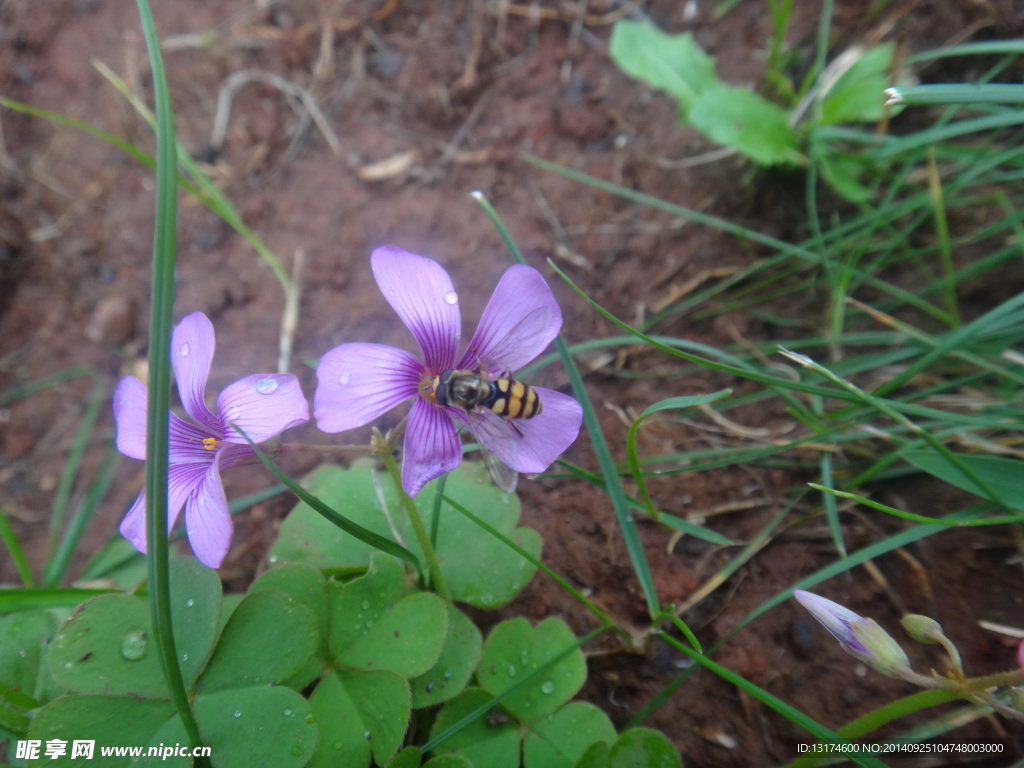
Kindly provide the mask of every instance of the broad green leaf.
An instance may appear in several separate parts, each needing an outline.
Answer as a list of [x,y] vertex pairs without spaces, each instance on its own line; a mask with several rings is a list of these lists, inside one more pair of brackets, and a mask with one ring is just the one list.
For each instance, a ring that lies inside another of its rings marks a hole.
[[[1024,509],[1024,462],[1017,459],[999,456],[964,454],[954,454],[962,462],[1003,499],[1015,509]],[[906,451],[902,456],[908,463],[921,470],[964,490],[984,498],[989,498],[971,479],[941,456],[933,451]]]
[[461,755],[453,754],[447,754],[435,757],[427,762],[423,768],[477,768],[471,762]]
[[683,764],[675,747],[662,733],[648,728],[635,728],[622,734],[609,751],[608,768],[636,768],[641,765],[645,768],[682,768]]
[[[437,541],[437,555],[453,598],[480,607],[497,607],[512,600],[536,572],[533,565],[448,506],[442,505]],[[305,483],[325,504],[343,510],[349,519],[383,536],[394,537],[387,523],[388,515],[408,549],[422,559],[422,551],[387,476],[374,470],[372,461],[355,462],[350,468],[321,467]],[[350,571],[365,567],[376,549],[342,532],[300,502],[283,522],[278,541],[272,549],[271,560],[286,562],[304,562],[323,569]],[[520,513],[518,496],[504,493],[494,486],[482,464],[464,461],[458,469],[448,475],[444,492],[539,558],[541,544],[539,535],[530,528],[516,528]],[[429,530],[432,526],[436,481],[418,493],[415,503]],[[481,572],[489,574],[487,579],[480,579]]]
[[19,691],[31,697],[45,696],[46,688],[53,687],[45,661],[47,643],[54,637],[57,629],[57,620],[50,611],[39,610],[20,612],[0,617],[0,685]]
[[216,768],[299,768],[306,765],[315,751],[317,740],[317,730],[309,702],[296,692],[286,687],[260,686],[203,694],[196,697],[194,711],[201,738],[210,747]]
[[176,648],[185,688],[190,690],[211,656],[218,632],[221,608],[222,588],[220,580],[215,571],[202,565],[197,559],[189,557],[178,557],[169,562],[170,574],[171,609]]
[[[151,737],[174,713],[172,702],[153,699],[140,699],[134,696],[100,695],[69,695],[57,699],[43,707],[36,716],[29,730],[28,738],[42,740],[59,739],[69,741],[67,757],[56,760],[42,759],[31,763],[34,767],[54,764],[92,768],[101,764],[106,768],[116,768],[133,764],[132,757],[119,758],[112,756],[99,759],[99,748],[109,746],[139,746],[149,743]],[[95,740],[95,750],[91,760],[84,757],[70,760],[72,741],[77,740]]]
[[438,661],[447,631],[447,615],[444,601],[432,594],[420,592],[401,597],[405,590],[404,573],[398,560],[387,555],[378,554],[373,556],[370,569],[365,575],[345,584],[331,583],[329,588],[330,632],[329,644],[334,662],[338,666],[362,669],[389,669],[407,678],[423,674]]
[[885,88],[893,84],[891,71],[894,46],[889,43],[865,51],[856,62],[842,76],[828,92],[822,105],[822,124],[834,124],[857,121],[873,122],[881,119],[884,113]]
[[404,749],[396,756],[394,760],[387,764],[387,768],[420,768],[422,761],[422,754],[419,747],[409,746]]
[[0,681],[0,741],[4,738],[4,732],[21,735],[25,734],[29,727],[34,710],[39,709],[42,703],[29,695]]
[[310,609],[315,617],[320,640],[318,655],[326,656],[327,644],[328,612],[325,591],[325,579],[319,570],[312,566],[303,564],[296,564],[271,569],[259,576],[248,589],[249,594],[271,590],[279,590]]
[[58,683],[76,692],[102,694],[130,693],[141,697],[160,698],[167,696],[167,688],[152,637],[148,605],[135,596],[120,594],[98,596],[80,606],[61,627],[49,648],[48,658],[50,670]]
[[412,692],[412,708],[421,708],[441,703],[454,697],[466,687],[480,658],[482,645],[481,633],[474,623],[452,605],[447,605],[448,629],[441,654],[436,663],[425,673],[409,681]]
[[590,746],[601,741],[609,746],[615,743],[617,735],[615,728],[606,714],[592,704],[585,702],[572,702],[556,712],[530,724],[523,743],[523,768],[572,768]]
[[[484,644],[482,657],[477,672],[478,681],[483,689],[496,697],[529,678],[527,682],[500,701],[506,709],[520,719],[532,721],[552,713],[568,701],[582,686],[586,678],[586,664],[582,651],[576,646],[576,637],[561,619],[550,617],[533,628],[525,618],[515,618],[501,623],[493,629]],[[572,649],[568,655],[539,674],[535,674],[537,669],[568,650]]]
[[687,113],[706,89],[721,84],[716,74],[714,60],[704,52],[689,33],[674,36],[665,33],[651,24],[622,19],[615,24],[609,46],[609,53],[612,59],[623,72],[646,83],[651,87],[668,93],[678,100],[681,119],[687,119]]
[[[475,767],[498,768],[518,768],[520,755],[520,738],[517,725],[499,710],[493,708],[488,714],[478,717],[444,739],[430,754],[438,757],[454,753],[465,758]],[[431,740],[436,738],[494,699],[488,693],[477,688],[470,688],[445,705],[438,714],[431,732]]]
[[318,638],[316,619],[309,608],[277,590],[248,595],[236,608],[222,633],[209,665],[199,680],[198,690],[204,693],[278,683],[292,676],[306,664],[316,649]]
[[688,118],[691,123],[718,144],[731,147],[760,165],[791,164],[797,161],[798,143],[796,133],[788,124],[789,114],[780,107],[749,90],[722,84],[709,88],[702,92],[690,111]]
[[608,764],[608,756],[610,749],[608,745],[603,741],[599,741],[587,748],[575,764],[573,768],[607,768]]
[[344,765],[348,768],[364,768],[369,765],[371,753],[375,764],[383,765],[397,753],[409,724],[411,711],[409,685],[398,673],[382,670],[367,671],[344,669],[325,676],[310,698],[317,720],[320,736],[320,746],[311,764],[313,768]]
[[873,191],[859,180],[870,168],[870,160],[863,156],[849,153],[829,152],[823,152],[817,156],[822,175],[828,185],[849,202],[860,203],[868,201]]

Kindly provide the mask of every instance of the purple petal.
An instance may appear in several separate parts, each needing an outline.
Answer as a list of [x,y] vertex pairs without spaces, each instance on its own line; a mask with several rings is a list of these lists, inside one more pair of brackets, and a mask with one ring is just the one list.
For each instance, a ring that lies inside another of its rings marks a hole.
[[813,593],[801,590],[794,590],[793,595],[842,645],[857,653],[870,656],[871,654],[861,641],[857,638],[852,628],[852,624],[867,622],[865,618],[842,605]]
[[509,420],[496,415],[489,411],[477,411],[471,423],[473,434],[502,461],[513,469],[523,473],[543,472],[573,443],[578,435],[582,417],[582,408],[574,398],[550,389],[534,387],[542,405],[542,412],[532,418]]
[[215,568],[220,566],[229,548],[233,531],[233,526],[217,463],[212,463],[195,492],[189,498],[186,509],[186,529],[190,544],[199,561],[208,567]]
[[180,397],[187,413],[194,419],[204,425],[214,425],[216,420],[204,401],[204,392],[215,348],[215,334],[211,321],[202,312],[193,312],[184,318],[173,331],[170,356],[174,370]]
[[538,271],[526,265],[513,265],[506,270],[484,310],[478,327],[457,368],[485,368],[492,375],[515,371],[538,356],[558,333],[562,322],[561,312],[547,283]]
[[309,408],[297,378],[291,374],[254,374],[241,379],[225,388],[218,397],[217,409],[223,424],[223,440],[235,443],[247,443],[243,436],[228,426],[228,422],[234,422],[254,443],[260,443],[295,425],[309,421]]
[[132,458],[145,460],[146,454],[146,436],[148,388],[134,376],[127,376],[120,381],[113,396],[113,408],[117,431],[116,446],[121,453]]
[[414,496],[431,480],[456,468],[461,460],[462,449],[455,425],[446,410],[421,398],[416,398],[409,416],[406,430],[402,468],[402,484],[408,495]]
[[[168,532],[170,531],[187,499],[195,488],[201,483],[206,474],[206,467],[198,467],[193,463],[183,465],[171,465],[168,474]],[[121,523],[119,531],[139,552],[146,553],[147,549],[145,521],[145,489],[143,489]],[[213,454],[210,454],[209,464],[213,466]]]
[[420,379],[425,373],[424,364],[410,353],[391,347],[377,344],[351,343],[341,345],[327,352],[321,359],[317,369],[318,384],[314,396],[314,413],[318,428],[325,432],[339,432],[365,425],[403,401],[417,394]]
[[375,250],[371,257],[371,264],[378,285],[385,297],[411,331],[418,342],[429,370],[435,374],[452,367],[459,345],[461,321],[457,295],[448,274],[437,262],[393,246],[383,246]]
[[220,439],[220,431],[198,426],[184,420],[170,412],[169,437],[169,461],[170,465],[191,464],[207,464],[213,461],[213,449],[208,447],[203,441],[209,438]]

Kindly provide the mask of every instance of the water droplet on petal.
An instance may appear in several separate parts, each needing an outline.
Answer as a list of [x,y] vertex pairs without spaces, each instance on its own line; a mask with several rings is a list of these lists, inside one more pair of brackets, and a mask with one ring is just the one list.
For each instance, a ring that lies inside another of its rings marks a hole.
[[190,346],[186,341],[179,346],[179,354],[184,357],[189,355],[190,351]]
[[254,388],[259,394],[268,395],[273,393],[278,389],[279,385],[276,379],[267,377],[257,381]]
[[395,290],[393,289],[388,289],[388,295],[393,296],[395,295]]
[[121,650],[121,654],[123,658],[129,661],[136,661],[143,658],[146,652],[147,634],[144,630],[136,630],[127,633],[122,637]]
[[341,385],[347,385],[350,380],[350,373],[347,371],[345,371],[340,374],[339,381]]
[[444,295],[444,300],[447,304],[452,305],[456,304],[458,301],[458,294],[454,291],[449,291]]

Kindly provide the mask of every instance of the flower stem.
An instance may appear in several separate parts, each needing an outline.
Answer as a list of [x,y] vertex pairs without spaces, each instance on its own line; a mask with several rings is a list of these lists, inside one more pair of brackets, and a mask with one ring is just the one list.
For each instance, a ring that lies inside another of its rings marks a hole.
[[387,467],[396,488],[400,500],[408,516],[425,559],[433,588],[440,597],[450,603],[452,599],[448,589],[435,551],[431,543],[430,536],[412,499],[405,491],[402,485],[400,470],[389,446],[384,443],[383,438],[376,437],[374,442],[382,447],[378,453]]

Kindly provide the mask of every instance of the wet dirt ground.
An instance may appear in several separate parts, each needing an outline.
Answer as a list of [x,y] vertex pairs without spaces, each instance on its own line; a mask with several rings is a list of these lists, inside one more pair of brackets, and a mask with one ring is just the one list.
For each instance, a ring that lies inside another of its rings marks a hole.
[[[155,4],[180,140],[295,277],[301,291],[290,366],[311,396],[316,381],[310,361],[345,340],[412,345],[373,282],[367,258],[376,245],[392,243],[439,260],[453,274],[468,333],[510,257],[490,222],[467,194],[480,189],[497,209],[530,262],[547,276],[563,306],[565,337],[572,343],[618,333],[563,285],[546,263],[552,257],[594,300],[631,322],[678,296],[682,286],[713,280],[766,254],[724,235],[536,169],[520,159],[524,152],[773,234],[794,234],[800,219],[800,179],[752,175],[734,158],[681,170],[671,161],[711,149],[696,133],[675,124],[675,105],[619,73],[606,55],[610,23],[621,14],[617,3],[522,5],[485,2],[264,2],[186,0]],[[85,365],[108,390],[147,355],[153,173],[104,141],[43,119],[3,110],[0,205],[0,391]],[[152,151],[151,131],[99,70],[105,65],[141,95],[151,93],[145,49],[132,0],[9,0],[0,4],[0,94],[81,120]],[[1010,534],[1000,530],[981,547],[942,533],[833,582],[831,594],[894,630],[901,610],[925,613],[941,620],[977,674],[1004,669],[1013,662],[1012,642],[977,628],[979,618],[1019,625],[1024,603]],[[180,205],[176,318],[199,309],[212,318],[219,339],[209,390],[277,364],[284,293],[271,271],[244,239],[190,198]],[[786,603],[728,641],[714,659],[832,728],[911,690],[858,667],[794,606]],[[521,481],[524,522],[542,532],[545,561],[628,625],[643,626],[646,609],[606,495],[579,480]],[[43,562],[54,494],[94,384],[79,375],[0,409],[0,505],[13,518],[35,564]],[[698,671],[646,721],[669,734],[690,765],[764,766],[791,758],[795,727],[721,679]],[[707,647],[764,600],[835,558],[817,507],[799,503],[753,560],[683,616]],[[834,46],[894,39],[912,51],[970,39],[1020,36],[1024,19],[1013,3],[943,2],[883,4],[875,15],[864,2],[837,2]],[[668,513],[706,517],[715,530],[746,544],[806,478],[782,468],[737,466],[652,481],[654,500]],[[658,353],[632,351],[580,361],[615,457],[624,460],[627,425],[647,406],[666,397],[752,387],[724,376],[688,373]],[[691,30],[731,84],[756,85],[773,26],[766,5],[748,0],[721,16],[712,3],[649,2],[631,6],[670,31]],[[592,650],[586,696],[622,726],[679,673],[678,660],[663,646],[631,654],[608,640]],[[639,525],[662,602],[682,604],[737,552],[688,538],[675,542],[669,529],[644,519]],[[731,445],[784,433],[791,421],[779,405],[739,408],[728,416],[743,429],[723,430],[709,419],[655,421],[641,433],[643,455]],[[221,574],[229,587],[245,589],[292,502],[282,494],[236,518],[236,539]],[[738,310],[699,321],[677,314],[653,330],[718,346],[773,338],[776,329]],[[85,539],[78,566],[112,533],[142,483],[142,463],[125,460]],[[582,635],[593,620],[559,587],[539,576],[502,615],[562,616]],[[797,71],[811,59],[819,4],[799,1],[788,37]],[[957,502],[923,483],[893,490],[912,511],[937,513]],[[900,527],[851,514],[844,518],[850,545],[865,545]],[[82,476],[94,473],[113,434],[113,419],[105,407],[85,455]],[[229,498],[257,490],[271,482],[259,469],[243,469],[225,476]],[[321,112],[327,131],[274,84],[303,88]],[[990,718],[971,727],[975,739],[997,738],[1013,727]],[[593,470],[596,461],[584,435],[565,458]],[[221,136],[215,130],[219,93],[236,86]],[[551,365],[530,383],[566,389],[566,375]],[[307,454],[284,462],[296,477],[321,461]],[[301,443],[330,441],[310,426],[288,436]],[[0,555],[0,584],[16,582],[7,552]],[[923,651],[914,661],[924,670],[941,660]]]

